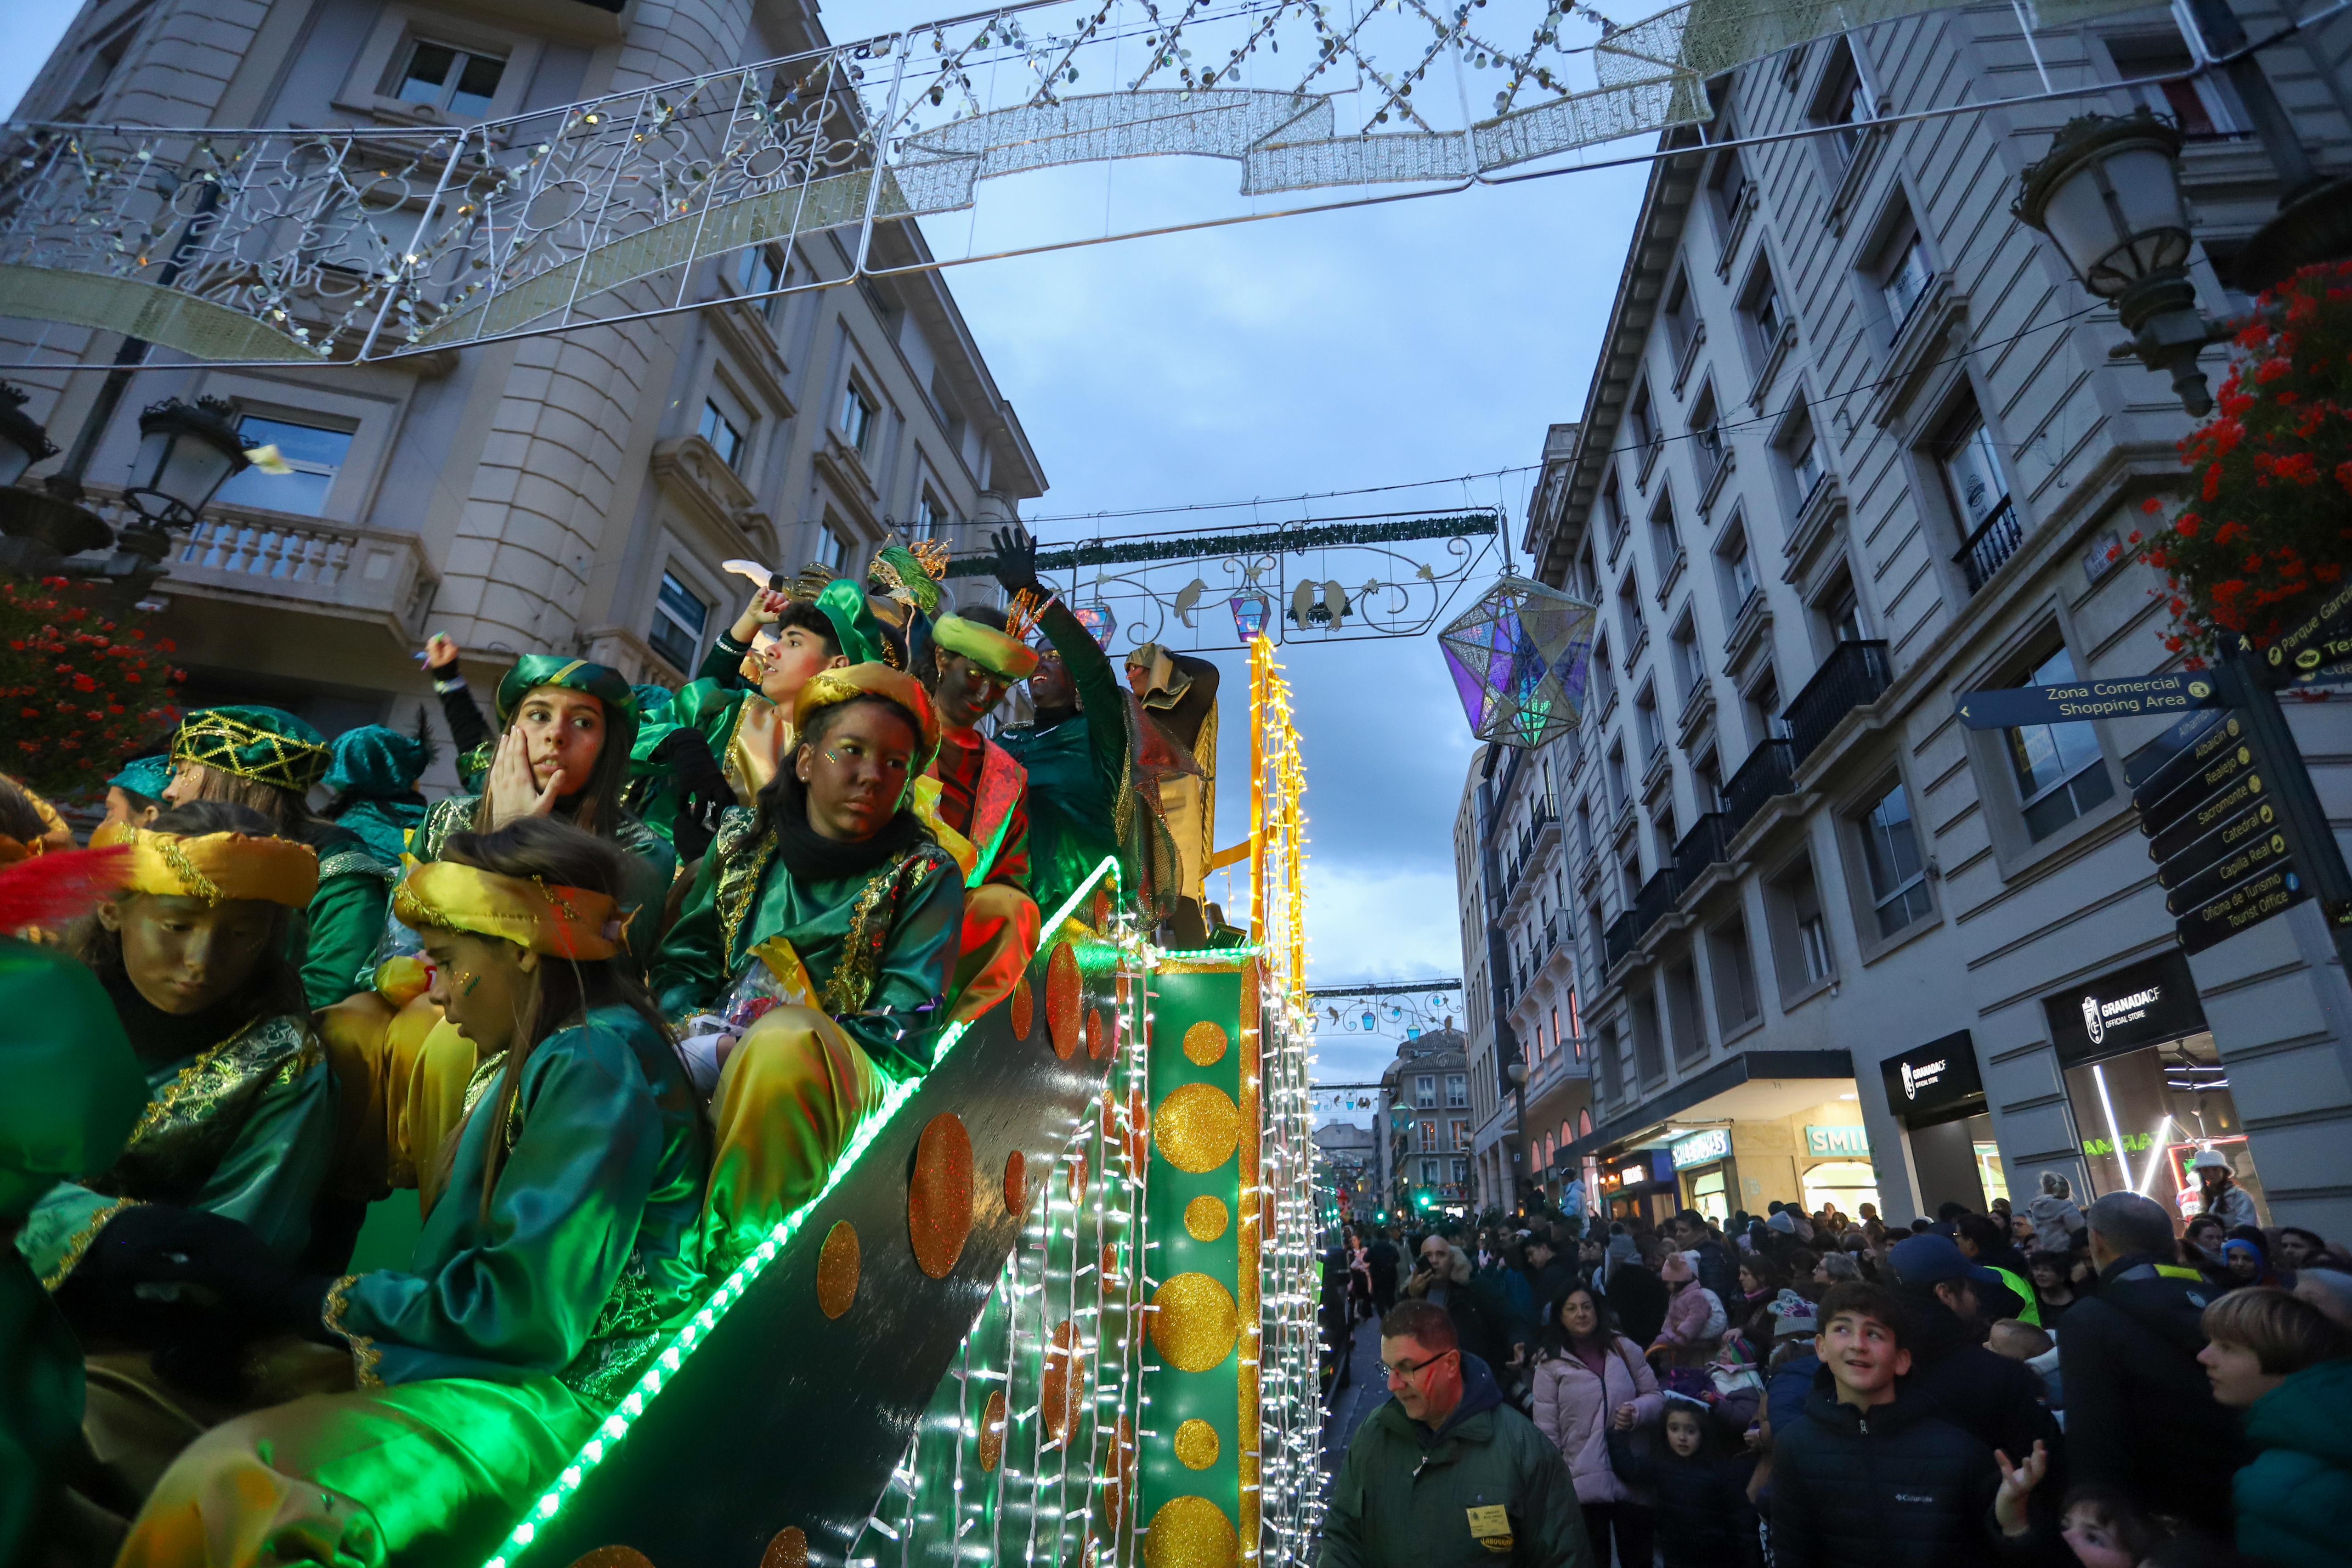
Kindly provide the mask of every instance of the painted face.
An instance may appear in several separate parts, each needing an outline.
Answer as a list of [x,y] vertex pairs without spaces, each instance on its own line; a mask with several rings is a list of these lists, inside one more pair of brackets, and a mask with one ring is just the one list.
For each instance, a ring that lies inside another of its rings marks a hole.
[[941,720],[951,728],[969,729],[1000,704],[1010,683],[965,656],[942,651],[937,656],[937,678],[933,688]]
[[897,812],[909,780],[917,737],[910,725],[896,709],[873,702],[855,703],[823,732],[817,743],[802,745],[795,760],[795,775],[805,784],[810,824],[821,837],[847,841],[867,840],[881,831]]
[[515,944],[464,933],[429,929],[420,934],[420,943],[431,969],[427,996],[441,1007],[446,1017],[486,1056],[508,1049],[512,1043],[536,956]]
[[276,925],[276,906],[260,900],[228,900],[215,904],[177,895],[133,894],[98,904],[97,915],[103,927],[120,935],[126,976],[141,997],[161,1011],[178,1017],[198,1013],[227,998],[247,982],[268,946]]
[[559,771],[564,776],[563,796],[573,795],[588,784],[607,736],[607,721],[603,703],[593,695],[558,686],[540,686],[528,692],[516,710],[510,725],[522,733],[535,788],[544,790]]
[[1032,705],[1040,709],[1058,709],[1077,706],[1076,693],[1065,664],[1056,653],[1041,653],[1039,664],[1028,680]]
[[824,638],[806,626],[786,626],[780,634],[764,643],[760,651],[762,671],[760,685],[762,695],[787,709],[807,680],[821,670],[848,665],[848,658],[835,652]]

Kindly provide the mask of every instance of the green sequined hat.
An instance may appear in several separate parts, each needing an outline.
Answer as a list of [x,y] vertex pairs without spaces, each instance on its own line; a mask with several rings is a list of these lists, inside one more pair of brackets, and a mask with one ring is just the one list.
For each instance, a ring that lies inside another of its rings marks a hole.
[[304,794],[320,782],[333,757],[324,737],[311,726],[280,708],[253,705],[222,706],[189,714],[173,737],[169,758],[173,764],[194,762],[231,775]]
[[593,662],[551,654],[524,654],[499,682],[496,697],[497,730],[503,734],[524,696],[533,689],[552,685],[594,696],[603,704],[610,723],[610,740],[626,751],[633,749],[639,727],[640,709],[636,692],[617,670]]
[[155,755],[138,758],[125,763],[120,771],[107,780],[108,787],[123,789],[128,793],[160,801],[164,789],[170,782],[174,771],[172,760],[166,756]]
[[354,727],[339,736],[331,746],[332,763],[323,781],[329,790],[340,796],[373,799],[394,799],[415,793],[418,779],[432,760],[432,747],[427,736],[408,734],[383,726],[372,725]]

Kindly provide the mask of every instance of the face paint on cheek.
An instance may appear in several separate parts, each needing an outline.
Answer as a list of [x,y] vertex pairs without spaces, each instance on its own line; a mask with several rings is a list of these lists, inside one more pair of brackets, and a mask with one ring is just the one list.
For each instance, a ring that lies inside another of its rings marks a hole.
[[462,990],[458,993],[462,997],[469,997],[478,987],[481,977],[478,974],[466,977]]

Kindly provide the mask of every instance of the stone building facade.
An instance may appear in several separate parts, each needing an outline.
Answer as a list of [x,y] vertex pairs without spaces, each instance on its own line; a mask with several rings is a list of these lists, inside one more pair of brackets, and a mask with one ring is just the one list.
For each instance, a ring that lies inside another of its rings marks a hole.
[[[637,679],[677,683],[732,619],[751,586],[720,568],[739,557],[792,570],[813,559],[856,570],[890,538],[937,538],[964,548],[1045,487],[1039,463],[938,271],[851,282],[851,255],[835,234],[704,262],[687,286],[701,310],[364,366],[142,371],[105,433],[88,474],[100,507],[136,449],[136,410],[168,395],[228,398],[256,438],[276,440],[299,472],[232,479],[158,584],[162,632],[178,639],[193,704],[244,699],[280,703],[328,728],[405,716],[423,685],[410,655],[429,632],[448,632],[489,674],[515,652],[565,651],[611,663]],[[412,127],[502,117],[805,49],[825,41],[810,0],[94,0],[84,8],[18,108],[18,118],[163,125]],[[54,322],[0,321],[0,343],[53,367],[12,373],[61,445],[81,427],[121,339]],[[903,224],[877,232],[877,267],[924,260],[920,235]],[[838,285],[758,302],[744,296],[822,278]]]
[[[2202,305],[2217,316],[2246,305],[2227,281],[2230,256],[2278,199],[2269,162],[2225,85],[2135,80],[2187,69],[2189,45],[2160,8],[2025,38],[2009,8],[1945,10],[1796,49],[1713,83],[1719,112],[1707,132],[1674,131],[1653,171],[1580,420],[1552,431],[1526,542],[1535,572],[1600,606],[1591,702],[1580,732],[1492,771],[1538,784],[1507,791],[1497,837],[1561,866],[1560,956],[1536,958],[1537,987],[1579,993],[1596,1124],[1564,1150],[1617,1212],[1874,1201],[1891,1219],[2032,1190],[2045,1170],[2090,1193],[2130,1186],[2190,1207],[2186,1162],[2215,1147],[2273,1219],[2338,1234],[2352,1222],[2352,998],[2316,908],[2306,904],[2184,959],[2131,802],[2129,761],[2167,727],[2153,718],[1979,733],[1957,722],[1960,694],[2018,683],[2137,675],[2169,667],[2150,574],[2123,549],[2147,503],[2174,505],[2183,484],[2174,448],[2190,424],[2162,379],[2107,352],[2122,335],[2044,239],[2008,214],[2022,172],[2066,115],[2149,103],[2181,121]],[[2317,161],[2340,172],[2352,159],[2352,22],[2337,16],[2259,56]],[[2307,705],[2290,716],[2338,833],[2352,810],[2352,719],[2340,705]],[[2045,79],[2087,97],[1896,122],[1881,118],[2038,91]],[[2251,4],[2238,8],[2257,37],[2287,18]],[[1741,148],[1720,141],[1818,131]]]

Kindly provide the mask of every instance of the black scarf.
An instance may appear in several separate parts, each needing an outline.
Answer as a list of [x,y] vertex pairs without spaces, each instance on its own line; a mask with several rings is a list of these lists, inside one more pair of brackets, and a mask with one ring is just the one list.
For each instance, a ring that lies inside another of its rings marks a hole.
[[197,1013],[184,1015],[170,1014],[148,1002],[124,973],[100,976],[142,1066],[150,1072],[194,1056],[229,1038],[257,1016],[249,1007],[240,1006],[241,998],[233,996]]
[[803,883],[842,881],[867,874],[908,850],[929,841],[929,830],[908,810],[901,808],[874,837],[860,841],[840,841],[820,835],[809,822],[804,785],[789,767],[780,771],[761,796],[761,813],[777,836],[779,854],[793,877]]

